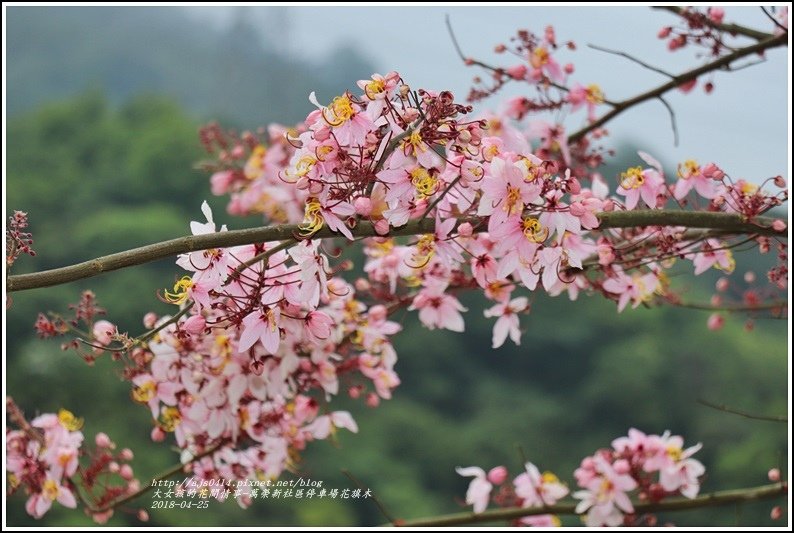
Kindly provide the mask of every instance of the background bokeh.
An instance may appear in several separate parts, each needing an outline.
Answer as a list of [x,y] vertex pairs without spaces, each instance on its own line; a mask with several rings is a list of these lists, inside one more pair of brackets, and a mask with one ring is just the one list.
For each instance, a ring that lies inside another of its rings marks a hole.
[[[466,53],[495,61],[493,45],[507,40],[520,26],[540,30],[554,22],[559,40],[577,39],[577,80],[599,82],[612,99],[629,95],[660,82],[655,75],[620,59],[584,48],[587,42],[625,50],[675,71],[698,61],[689,53],[670,55],[654,34],[671,16],[646,9],[480,8],[10,8],[6,11],[7,208],[28,211],[39,254],[16,263],[15,273],[50,268],[186,233],[203,199],[211,200],[217,219],[236,229],[262,221],[226,217],[224,198],[210,198],[207,176],[192,169],[202,155],[196,133],[201,123],[214,118],[231,127],[253,127],[273,121],[288,123],[300,120],[311,108],[305,96],[314,89],[324,101],[373,73],[396,69],[416,87],[449,88],[463,98],[473,71],[460,64],[443,26],[448,12]],[[393,400],[373,410],[342,398],[359,422],[360,434],[339,434],[338,446],[325,442],[311,445],[301,465],[302,473],[335,488],[353,485],[339,471],[346,468],[371,489],[394,516],[408,518],[458,511],[468,482],[454,473],[455,466],[506,464],[517,473],[524,455],[568,481],[580,458],[634,427],[659,434],[667,428],[705,446],[698,456],[709,468],[703,490],[764,484],[767,468],[786,465],[786,425],[744,419],[698,405],[698,397],[768,415],[788,412],[786,321],[759,320],[749,333],[740,317],[731,317],[718,333],[706,330],[707,313],[688,310],[643,308],[618,314],[610,301],[584,297],[577,302],[536,296],[521,346],[490,350],[491,321],[482,318],[482,301],[469,299],[466,334],[426,331],[409,315],[399,317],[406,329],[396,340],[402,383]],[[143,480],[177,461],[174,450],[149,443],[149,412],[129,401],[129,389],[109,360],[90,368],[55,343],[35,339],[32,325],[38,311],[64,309],[89,287],[123,331],[140,332],[145,311],[169,312],[154,296],[179,274],[171,260],[58,287],[18,293],[6,313],[6,389],[30,415],[66,407],[85,418],[87,435],[102,430],[137,452],[135,471]],[[787,72],[782,51],[772,51],[766,63],[730,75],[718,74],[715,94],[672,95],[682,134],[682,148],[673,148],[667,113],[653,102],[630,112],[610,125],[617,154],[604,172],[608,178],[636,161],[637,148],[652,152],[672,164],[686,157],[717,161],[733,175],[758,181],[785,171]],[[150,510],[152,526],[376,525],[385,521],[371,501],[257,501],[247,512],[228,502],[200,512]],[[768,525],[768,503],[704,510],[664,517],[686,525]],[[86,516],[56,508],[38,523],[26,516],[21,495],[7,499],[8,525],[91,525]],[[709,298],[716,274],[674,280],[693,300]],[[741,274],[750,269],[764,276],[764,258],[739,258],[736,292],[742,290]],[[767,28],[761,11],[728,9],[728,16]],[[118,512],[111,525],[141,525],[132,513]],[[152,500],[144,496],[137,504],[147,508]]]

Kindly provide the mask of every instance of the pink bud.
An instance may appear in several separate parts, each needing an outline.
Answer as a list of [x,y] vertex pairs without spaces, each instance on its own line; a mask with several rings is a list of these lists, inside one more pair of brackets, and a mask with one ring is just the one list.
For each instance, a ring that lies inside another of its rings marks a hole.
[[102,448],[110,448],[114,445],[111,440],[107,434],[101,432],[96,434],[95,439],[95,443],[97,447]]
[[670,34],[672,31],[672,27],[667,26],[660,29],[657,35],[658,38],[663,39],[667,38]]
[[119,454],[119,458],[124,461],[129,461],[133,460],[134,456],[132,450],[128,448],[123,448]]
[[627,460],[623,459],[619,459],[612,465],[616,473],[621,475],[628,474],[631,469],[630,465]]
[[361,292],[365,292],[370,290],[371,286],[370,282],[365,278],[360,278],[355,279],[354,285],[357,291]]
[[706,94],[710,94],[712,93],[714,89],[714,85],[712,81],[711,83],[710,81],[705,84],[704,85],[704,90]]
[[581,191],[581,185],[578,179],[577,179],[573,177],[568,181],[568,189],[571,194],[579,194]]
[[310,180],[309,188],[308,189],[310,194],[315,195],[319,195],[322,191],[324,187],[322,183],[318,181],[314,180]]
[[612,200],[608,199],[604,201],[603,207],[603,211],[610,211],[614,210],[614,203]]
[[108,520],[112,517],[114,512],[112,508],[109,510],[104,512],[96,513],[91,514],[91,517],[95,523],[102,525],[106,524]]
[[527,70],[527,66],[523,64],[519,64],[507,68],[506,73],[512,78],[516,80],[521,80],[526,76]]
[[774,177],[774,183],[777,187],[781,188],[785,188],[787,184],[786,185],[786,180],[781,176],[779,175]]
[[350,386],[348,390],[348,394],[350,398],[354,399],[358,399],[360,396],[362,391],[360,386]]
[[147,511],[143,509],[140,509],[137,513],[137,517],[139,521],[146,522],[149,520],[149,515]]
[[182,329],[188,333],[192,335],[197,335],[203,332],[206,325],[206,322],[203,316],[199,315],[193,315],[182,323]]
[[773,520],[778,520],[782,517],[783,513],[781,506],[776,506],[774,507],[773,507],[770,513],[770,518]]
[[457,230],[459,234],[464,237],[470,237],[473,233],[473,229],[472,225],[468,222],[464,222],[458,226]]
[[388,234],[389,230],[389,224],[387,220],[381,219],[376,222],[374,226],[376,233],[380,235],[384,235]]
[[369,393],[367,396],[366,401],[366,405],[369,407],[373,408],[378,406],[380,402],[380,398],[374,393]]
[[113,461],[108,464],[108,470],[112,473],[118,473],[120,469],[120,465],[117,462]]
[[309,188],[310,182],[309,178],[308,178],[304,176],[304,177],[299,178],[295,184],[296,188],[300,190],[305,190]]
[[315,140],[322,143],[323,142],[330,138],[330,134],[331,132],[330,128],[324,127],[316,131],[315,131],[313,136]]
[[727,290],[729,286],[729,279],[725,277],[720,277],[716,283],[716,290],[720,292],[723,292]]
[[782,220],[781,219],[777,219],[773,222],[772,226],[775,231],[781,232],[785,231],[787,227],[786,223]]
[[126,489],[129,494],[138,492],[140,489],[140,481],[136,479],[134,479],[128,482]]
[[715,313],[709,317],[707,324],[709,330],[715,331],[720,329],[723,327],[725,319],[722,315]]
[[166,433],[159,427],[154,427],[151,432],[150,436],[151,436],[152,441],[157,442],[161,442],[165,439],[166,435]]
[[234,179],[234,172],[230,170],[220,171],[213,174],[210,179],[212,194],[219,196],[224,194],[228,191],[230,186]]
[[723,20],[725,13],[724,9],[721,7],[708,7],[708,16],[713,22],[717,24],[721,24]]
[[749,284],[749,283],[753,283],[756,279],[756,274],[752,271],[747,271],[744,275],[744,281]]
[[711,297],[710,302],[712,306],[717,307],[721,306],[723,302],[721,295],[717,295],[716,294]]
[[581,217],[586,213],[586,209],[584,207],[581,202],[575,202],[570,205],[570,214],[576,217]]
[[372,210],[372,202],[370,198],[366,197],[359,197],[355,199],[354,204],[355,212],[359,215],[364,217],[368,217]]
[[768,471],[768,479],[773,482],[778,482],[781,478],[781,474],[779,469],[777,468],[773,468]]
[[720,181],[724,178],[725,174],[715,163],[709,163],[701,169],[702,174],[706,177],[712,179],[716,181]]
[[243,145],[239,144],[235,145],[231,152],[231,157],[237,159],[244,157],[245,153],[245,149]]
[[120,467],[119,471],[119,475],[124,479],[128,481],[132,480],[134,476],[133,470],[132,469],[129,465],[125,464]]
[[569,75],[574,73],[575,69],[574,65],[572,63],[568,63],[564,65],[564,72]]
[[498,466],[491,469],[487,474],[487,478],[489,482],[495,485],[501,485],[506,480],[508,476],[508,472],[505,466]]
[[378,304],[371,307],[368,314],[371,319],[377,322],[383,320],[387,317],[388,313],[387,309],[383,304]]
[[106,320],[99,320],[94,324],[92,333],[97,343],[106,346],[111,342],[112,338],[117,332],[116,326]]
[[148,312],[150,313],[146,313],[143,319],[143,324],[145,328],[150,329],[154,328],[158,318],[156,314],[152,312]]
[[685,82],[679,85],[678,88],[681,91],[685,93],[689,93],[697,84],[697,79],[693,79]]
[[494,51],[496,53],[502,53],[506,50],[506,46],[503,44],[499,44],[495,46]]

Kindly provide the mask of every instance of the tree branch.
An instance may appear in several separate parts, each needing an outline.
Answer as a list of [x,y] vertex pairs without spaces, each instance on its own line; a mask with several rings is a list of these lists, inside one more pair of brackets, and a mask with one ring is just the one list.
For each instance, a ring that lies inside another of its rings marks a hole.
[[[96,276],[103,273],[159,260],[198,250],[245,245],[254,243],[292,240],[299,232],[298,224],[269,226],[181,237],[112,254],[69,266],[33,273],[8,276],[6,280],[6,291],[12,292],[58,285]],[[752,222],[747,222],[739,215],[727,213],[668,210],[603,211],[597,215],[601,223],[599,229],[653,226],[683,226],[689,228],[715,229],[730,233],[767,235],[786,238],[786,232],[776,232],[771,227],[774,218],[758,217]],[[435,229],[435,220],[424,218],[408,222],[405,226],[391,229],[388,236],[406,236],[433,233]],[[360,221],[352,231],[355,237],[366,237],[379,236],[371,221]],[[325,226],[311,236],[312,239],[334,238],[341,236]],[[460,219],[460,223],[474,221],[475,231],[484,231],[484,227],[478,227],[479,219]]]
[[[768,33],[732,23],[717,23],[706,17],[704,17],[703,23],[713,28],[727,32],[733,35],[740,35],[754,39],[758,41],[762,41],[773,37],[772,33]],[[684,17],[684,8],[677,6],[653,6],[653,9],[663,10]]]
[[670,81],[650,90],[625,100],[616,103],[612,110],[606,113],[598,119],[570,135],[569,142],[575,142],[591,131],[600,127],[628,109],[648,100],[659,97],[669,91],[678,87],[684,83],[695,79],[703,74],[727,67],[734,61],[751,55],[760,53],[768,49],[787,45],[788,34],[782,34],[778,36],[770,36],[752,45],[739,49],[732,53],[724,56],[702,66],[695,68],[676,76]]
[[[699,496],[693,499],[678,498],[656,503],[634,503],[635,514],[640,514],[682,510],[731,504],[766,499],[770,499],[784,496],[788,493],[787,482],[773,484],[749,488],[721,491]],[[551,514],[560,515],[575,515],[576,503],[563,503],[552,506],[529,508],[521,508],[515,507],[492,510],[477,514],[470,512],[453,514],[437,517],[405,521],[399,521],[395,524],[389,524],[410,527],[418,527],[447,526],[498,521],[508,521],[527,516]]]
[[750,419],[782,423],[787,423],[789,419],[785,416],[778,416],[760,415],[729,407],[723,404],[716,404],[703,399],[697,399],[698,403],[711,408]]

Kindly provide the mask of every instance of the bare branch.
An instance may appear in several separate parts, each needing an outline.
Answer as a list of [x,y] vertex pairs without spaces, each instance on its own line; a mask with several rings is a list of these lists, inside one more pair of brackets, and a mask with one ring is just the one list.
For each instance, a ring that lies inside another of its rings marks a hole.
[[[773,37],[772,33],[768,33],[751,28],[732,23],[717,23],[706,17],[703,22],[713,28],[721,30],[733,35],[740,35],[754,39],[758,41],[762,41]],[[679,16],[683,16],[684,10],[682,7],[674,6],[653,6],[653,9],[664,10],[675,14]]]
[[788,37],[786,33],[778,36],[774,36],[738,50],[699,67],[692,69],[674,77],[672,80],[657,87],[617,103],[614,108],[596,120],[572,134],[568,138],[569,142],[575,142],[588,133],[602,126],[628,109],[646,101],[660,96],[673,89],[706,73],[722,69],[739,59],[752,55],[761,53],[769,49],[787,45]]
[[789,422],[786,416],[774,416],[760,415],[729,407],[723,404],[718,404],[712,403],[703,399],[697,399],[698,403],[711,408],[721,411],[741,416],[745,418],[764,421],[783,423]]
[[625,58],[649,70],[656,72],[672,79],[676,79],[676,76],[660,68],[651,65],[625,52],[611,49],[592,44],[588,44],[589,48],[611,54],[620,56]]
[[[177,238],[97,258],[73,265],[34,273],[8,276],[6,280],[6,292],[12,292],[58,285],[95,276],[107,272],[155,261],[193,251],[276,241],[291,241],[299,231],[298,224],[268,226]],[[765,235],[786,238],[786,232],[777,232],[771,227],[774,219],[766,217],[758,217],[752,222],[745,221],[740,215],[728,213],[667,210],[637,210],[633,211],[616,211],[599,213],[600,229],[654,226],[683,226],[689,228],[716,229],[731,233]],[[399,228],[392,228],[387,235],[393,237],[426,234],[435,232],[435,220],[423,218],[411,221]],[[360,221],[352,231],[355,237],[380,236],[371,221]],[[322,239],[340,236],[325,226],[312,235],[310,239]],[[458,223],[471,222],[476,231],[484,231],[480,224],[481,220],[477,217],[460,219]]]
[[678,131],[676,118],[674,110],[671,105],[667,102],[663,96],[659,96],[658,98],[668,111],[670,117],[674,140],[674,145],[676,148],[679,144],[679,135]]
[[735,305],[716,306],[707,304],[700,304],[692,302],[677,302],[664,299],[665,303],[673,306],[691,309],[715,312],[719,311],[730,312],[745,312],[749,313],[765,311],[780,312],[787,309],[788,302],[784,300],[777,300],[762,304],[752,305],[735,304]]
[[[784,497],[788,491],[787,483],[783,482],[755,487],[722,491],[702,495],[692,499],[678,498],[656,503],[639,502],[634,504],[635,514],[655,513],[726,505],[752,501]],[[576,503],[563,503],[552,506],[529,508],[514,507],[491,510],[477,514],[469,512],[416,520],[400,521],[388,525],[397,525],[407,527],[453,526],[454,525],[513,520],[521,517],[550,514],[561,515],[576,515]]]
[[760,6],[761,9],[766,16],[780,29],[787,33],[789,29],[785,26],[776,18],[769,12],[767,10],[764,6]]

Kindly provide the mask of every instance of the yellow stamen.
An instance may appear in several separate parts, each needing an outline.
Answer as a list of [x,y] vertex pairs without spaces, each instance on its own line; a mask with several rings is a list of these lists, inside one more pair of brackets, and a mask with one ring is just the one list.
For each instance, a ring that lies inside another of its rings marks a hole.
[[322,113],[323,117],[330,126],[336,127],[353,118],[356,113],[350,98],[346,95],[342,95],[334,98],[329,107],[333,116],[330,119],[326,113],[326,109],[323,109]]
[[436,191],[438,180],[434,177],[425,169],[421,167],[419,167],[410,173],[412,183],[416,190],[418,199],[423,199],[428,197],[435,193]]
[[524,217],[522,220],[522,226],[524,235],[530,242],[537,243],[544,243],[549,234],[549,229],[543,226],[538,219],[530,217]]
[[164,291],[164,296],[166,301],[177,305],[183,304],[188,298],[188,292],[194,285],[190,277],[191,276],[185,276],[176,282],[173,288],[173,292]]
[[411,266],[414,268],[422,268],[428,263],[435,253],[435,236],[431,234],[427,234],[420,237],[416,244],[416,250],[414,253],[412,258],[416,264]]
[[385,80],[374,79],[366,84],[364,90],[367,97],[371,100],[375,100],[377,96],[385,91]]
[[58,413],[58,419],[60,424],[66,429],[70,431],[77,431],[83,427],[84,419],[76,417],[73,413],[65,409],[60,409]]
[[542,475],[542,482],[545,483],[559,483],[559,478],[553,473],[549,471],[545,471]]
[[314,157],[312,155],[306,154],[299,159],[295,165],[295,170],[288,169],[286,172],[288,178],[293,181],[297,181],[297,179],[305,176],[311,172],[318,160]]
[[59,494],[59,487],[55,481],[51,479],[47,479],[44,483],[42,487],[42,493],[47,499],[51,501],[55,501]]
[[595,84],[591,84],[586,87],[586,98],[590,103],[597,104],[602,104],[604,101],[604,95],[599,85]]
[[531,58],[531,63],[534,68],[538,68],[548,63],[549,61],[549,54],[548,50],[544,47],[541,46],[534,49]]
[[156,385],[154,381],[147,381],[142,385],[135,387],[132,392],[132,396],[135,401],[141,403],[147,403],[155,396],[156,392]]
[[304,222],[298,227],[304,236],[312,235],[321,229],[325,223],[321,212],[322,206],[317,198],[312,197],[308,199],[305,208]]
[[160,426],[165,432],[173,432],[180,423],[182,418],[178,408],[174,407],[165,407],[162,411]]
[[679,178],[683,179],[687,179],[691,177],[700,173],[700,168],[697,161],[691,159],[686,161],[678,166],[678,174]]
[[715,263],[714,268],[721,270],[729,274],[733,272],[735,268],[736,264],[735,260],[731,251],[732,250],[724,250],[724,252],[728,258],[728,265],[723,267],[720,263]]
[[264,160],[267,150],[263,145],[257,145],[252,151],[252,152],[244,167],[244,174],[247,179],[251,180],[256,179],[264,168]]
[[682,459],[683,451],[680,447],[671,445],[666,448],[666,450],[669,456],[674,462],[678,462]]
[[643,169],[638,166],[629,169],[621,174],[621,186],[625,189],[639,189],[644,183]]

